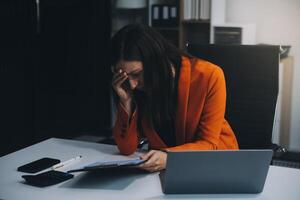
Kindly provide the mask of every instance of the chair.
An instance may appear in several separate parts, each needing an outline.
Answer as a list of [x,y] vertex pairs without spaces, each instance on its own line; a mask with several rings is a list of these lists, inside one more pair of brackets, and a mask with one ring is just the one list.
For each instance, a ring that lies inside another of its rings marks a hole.
[[270,148],[275,150],[279,147],[272,143],[272,134],[276,104],[278,92],[278,77],[279,55],[279,47],[268,45],[208,45],[190,44],[188,47],[188,52],[193,55],[216,64],[222,68],[225,75],[227,91],[227,104],[225,117],[229,122],[237,137],[238,142],[241,149],[257,149]]

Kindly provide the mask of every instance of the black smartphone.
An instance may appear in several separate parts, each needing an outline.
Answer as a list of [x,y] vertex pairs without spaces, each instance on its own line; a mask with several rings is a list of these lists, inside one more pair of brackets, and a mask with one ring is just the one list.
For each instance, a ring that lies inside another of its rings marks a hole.
[[128,79],[127,79],[123,82],[122,87],[126,90],[130,90],[130,84]]
[[23,175],[22,178],[24,178],[28,184],[36,186],[43,187],[53,185],[65,181],[74,177],[74,175],[68,173],[57,171],[51,170],[35,175]]
[[50,167],[61,162],[59,159],[50,158],[46,157],[39,159],[26,164],[19,167],[18,168],[17,170],[21,172],[31,173],[35,173],[41,171]]

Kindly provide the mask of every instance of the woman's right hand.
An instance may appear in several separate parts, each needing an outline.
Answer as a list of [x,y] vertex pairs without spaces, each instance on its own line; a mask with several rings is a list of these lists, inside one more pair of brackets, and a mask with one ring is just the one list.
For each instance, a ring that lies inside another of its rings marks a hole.
[[121,69],[120,69],[116,72],[114,72],[112,80],[112,86],[115,91],[119,97],[120,101],[120,102],[126,109],[129,113],[131,113],[132,95],[132,91],[130,88],[128,81],[128,76],[126,72]]

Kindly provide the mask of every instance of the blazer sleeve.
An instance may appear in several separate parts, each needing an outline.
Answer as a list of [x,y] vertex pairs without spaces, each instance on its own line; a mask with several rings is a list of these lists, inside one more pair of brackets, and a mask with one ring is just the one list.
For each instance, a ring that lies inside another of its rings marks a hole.
[[220,137],[224,121],[225,110],[226,106],[226,87],[225,80],[223,72],[221,68],[217,67],[211,74],[208,80],[208,82],[205,101],[203,109],[197,129],[196,135],[195,135],[197,139],[193,142],[165,149],[168,150],[212,150],[216,149],[220,141]]
[[116,121],[113,130],[113,135],[118,148],[121,154],[128,155],[132,154],[136,151],[138,144],[137,120],[137,107],[134,111],[132,115],[131,120],[130,118],[124,107],[119,103],[117,110]]

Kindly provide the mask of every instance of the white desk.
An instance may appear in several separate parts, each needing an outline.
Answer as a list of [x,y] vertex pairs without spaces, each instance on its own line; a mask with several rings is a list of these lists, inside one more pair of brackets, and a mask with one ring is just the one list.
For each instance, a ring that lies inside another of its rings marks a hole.
[[239,194],[215,195],[211,194],[201,195],[163,195],[161,188],[158,173],[146,174],[129,174],[105,176],[95,173],[88,173],[84,172],[75,174],[74,178],[59,184],[43,188],[26,185],[21,177],[24,173],[16,171],[17,167],[24,164],[43,157],[51,157],[60,159],[63,161],[79,155],[83,156],[82,160],[66,169],[76,168],[86,164],[101,160],[123,159],[123,156],[118,155],[118,151],[115,146],[85,142],[52,138],[0,158],[0,199],[11,200],[21,199],[23,200],[30,199],[47,200],[90,199],[131,199],[149,199],[153,200],[158,199],[208,199],[212,200],[217,199],[250,199],[273,200],[279,199],[300,200],[300,169],[295,169],[271,166],[268,175],[264,190],[261,194]]

